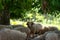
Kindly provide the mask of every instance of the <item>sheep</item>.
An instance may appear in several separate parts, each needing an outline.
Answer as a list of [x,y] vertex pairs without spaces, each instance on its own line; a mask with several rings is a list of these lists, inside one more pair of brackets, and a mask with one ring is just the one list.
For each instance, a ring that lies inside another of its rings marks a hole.
[[40,40],[40,36],[36,37],[30,40]]
[[13,29],[16,30],[17,30],[27,34],[27,38],[31,37],[30,36],[30,32],[31,32],[29,28],[27,27],[17,27]]
[[12,29],[12,26],[10,25],[0,25],[0,30],[4,28],[7,28]]
[[58,28],[56,27],[51,26],[53,27],[51,27],[50,25],[49,27],[45,27],[40,30],[40,34],[44,34],[45,32],[52,31],[58,31]]
[[19,27],[25,27],[22,25],[10,25],[14,28]]
[[53,31],[58,34],[58,38],[60,39],[60,30],[55,30],[57,31]]
[[47,27],[45,27],[41,29],[39,33],[40,35],[45,33],[46,32],[50,31],[49,30],[49,28]]
[[27,22],[27,25],[30,30],[31,30],[31,34],[34,35],[35,33],[39,33],[42,28],[42,25],[40,24],[36,24],[32,22]]
[[16,30],[6,29],[2,29],[0,32],[0,40],[26,40],[27,35],[25,34],[27,33],[23,33],[21,32]]
[[2,28],[6,28],[8,26],[6,25],[0,25],[0,31]]
[[44,35],[40,35],[36,37],[30,40],[44,40]]
[[53,26],[48,26],[50,31],[54,31],[59,29],[58,28]]
[[17,27],[13,29],[16,30],[27,33],[30,33],[30,29],[27,27]]
[[46,37],[45,35],[45,40],[58,40],[58,34],[57,34],[54,32],[49,32],[45,33]]
[[13,29],[17,27],[25,27],[22,25],[0,25],[0,29],[4,28],[8,28]]

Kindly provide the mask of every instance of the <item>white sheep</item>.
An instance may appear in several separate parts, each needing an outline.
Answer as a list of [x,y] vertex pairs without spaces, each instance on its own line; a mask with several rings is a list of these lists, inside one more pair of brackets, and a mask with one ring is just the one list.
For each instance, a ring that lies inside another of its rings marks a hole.
[[31,32],[29,28],[27,27],[17,27],[13,29],[16,30],[17,30],[27,34],[27,38],[31,37],[30,36],[30,32]]
[[26,40],[27,35],[25,34],[27,33],[23,33],[19,31],[15,30],[6,29],[2,29],[0,32],[0,40]]
[[53,31],[58,30],[58,28],[53,26],[48,26],[49,30],[49,31]]
[[60,40],[60,30],[55,30],[57,31],[53,31],[58,34],[58,36],[59,40]]
[[28,29],[29,27],[32,33],[36,33],[40,32],[41,28],[42,30],[42,25],[40,24],[36,24],[32,22],[27,22]]
[[27,27],[17,27],[13,29],[16,30],[26,33],[30,33],[30,29]]
[[44,35],[40,35],[36,37],[30,40],[44,40]]
[[31,30],[30,34],[31,34],[33,38],[34,36],[34,34],[40,34],[40,32],[42,29],[42,25],[41,24],[37,24],[32,22],[27,22],[27,25],[30,30]]
[[57,34],[54,32],[47,32],[45,38],[45,40],[58,40],[58,34]]

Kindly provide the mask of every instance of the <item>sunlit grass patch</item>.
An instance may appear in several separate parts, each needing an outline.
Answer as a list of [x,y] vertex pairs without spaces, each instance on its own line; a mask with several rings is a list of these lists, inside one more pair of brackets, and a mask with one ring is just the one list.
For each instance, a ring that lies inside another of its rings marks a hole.
[[28,22],[18,21],[20,20],[14,20],[10,19],[10,24],[13,25],[24,25],[22,26],[27,27],[26,23]]
[[22,26],[23,25],[25,27],[27,27],[26,23],[28,22],[23,22]]
[[40,15],[37,13],[36,14],[36,18],[40,20],[44,19],[44,16]]
[[18,20],[14,20],[10,19],[10,24],[13,25],[22,25],[23,22]]
[[[48,17],[45,19],[44,16],[38,13],[34,14],[33,13],[30,13],[26,15],[25,19],[29,19],[30,20],[31,19],[31,21],[35,22],[36,21],[36,22],[39,22],[45,25],[57,25],[57,28],[60,30],[60,16],[59,15],[56,15],[56,17],[54,17],[54,15],[53,16],[52,15],[48,15]],[[10,23],[11,25],[22,25],[24,26],[27,27],[27,25],[26,25],[27,21],[25,22],[26,21],[12,20],[12,19],[10,19]],[[36,20],[34,21],[34,20]],[[30,18],[30,19],[29,18]],[[52,18],[52,19],[51,18]]]

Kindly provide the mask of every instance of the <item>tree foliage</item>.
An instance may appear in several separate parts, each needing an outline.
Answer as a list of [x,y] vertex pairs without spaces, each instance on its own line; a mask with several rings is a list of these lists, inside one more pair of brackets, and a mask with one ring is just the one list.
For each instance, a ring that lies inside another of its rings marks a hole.
[[25,12],[30,10],[32,7],[32,0],[0,0],[0,10],[3,10],[4,9],[4,5],[6,5],[9,9],[8,8],[10,15],[10,17],[13,18],[20,18],[18,17],[23,18],[25,13]]
[[[30,10],[32,7],[32,0],[13,0],[12,3],[11,8],[10,6],[11,18],[13,17],[14,18],[20,18],[18,17],[23,18],[25,16],[25,12]],[[16,16],[13,16],[14,15]]]
[[[10,18],[25,18],[23,17],[27,14],[25,12],[32,10],[30,9],[34,9],[38,8],[38,12],[42,12],[42,2],[45,0],[0,0],[0,10],[1,12],[4,8],[5,3],[7,5],[9,9],[8,9],[10,14]],[[53,12],[59,13],[57,12],[60,11],[60,0],[46,0],[46,1],[48,5],[46,10],[48,13],[53,14]],[[49,10],[50,11],[47,10],[48,8]]]

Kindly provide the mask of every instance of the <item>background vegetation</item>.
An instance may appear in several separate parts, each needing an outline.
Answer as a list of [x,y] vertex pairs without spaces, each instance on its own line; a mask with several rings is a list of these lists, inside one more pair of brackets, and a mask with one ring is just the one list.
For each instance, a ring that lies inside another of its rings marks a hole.
[[[26,22],[29,21],[37,22],[41,23],[45,25],[57,25],[59,29],[60,25],[60,0],[0,0],[0,24],[7,25],[12,24],[10,25],[22,24],[26,26]],[[18,24],[18,22],[19,22],[19,23]]]

